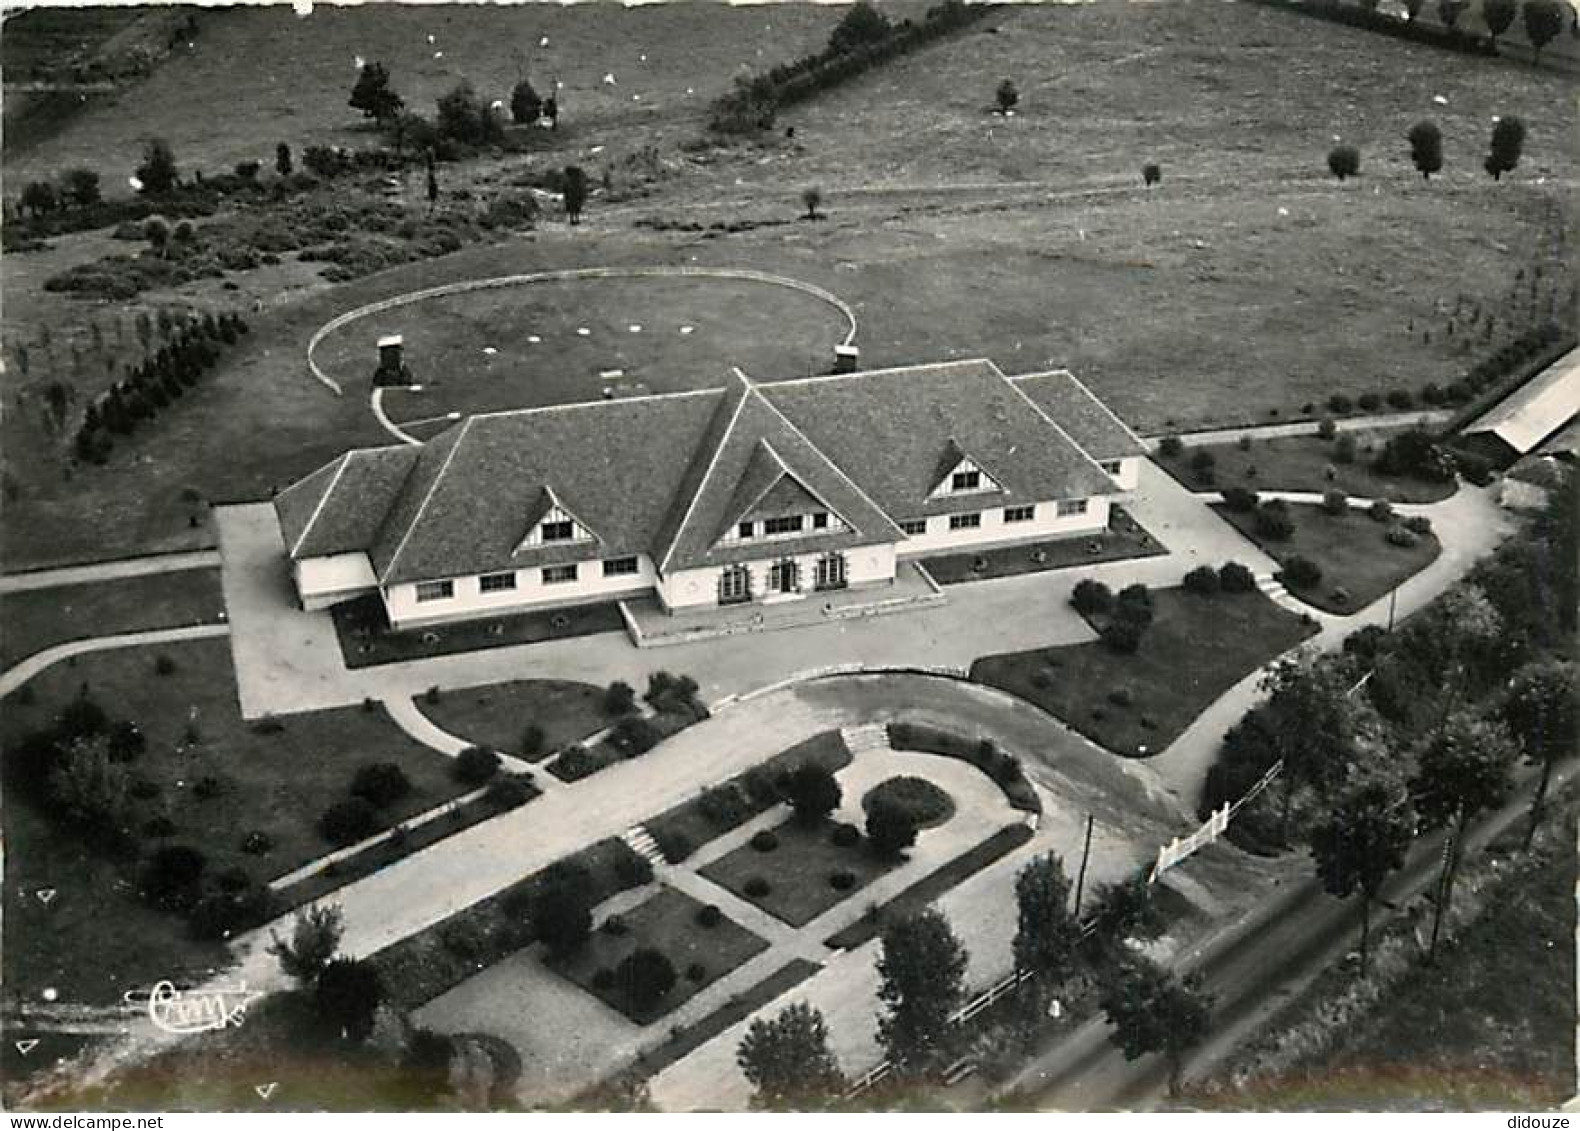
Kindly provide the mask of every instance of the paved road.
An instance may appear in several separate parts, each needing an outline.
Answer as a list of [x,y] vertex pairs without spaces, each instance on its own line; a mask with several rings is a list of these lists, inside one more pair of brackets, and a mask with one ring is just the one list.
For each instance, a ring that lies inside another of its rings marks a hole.
[[[1323,893],[1314,876],[1298,882],[1185,956],[1176,968],[1182,973],[1199,972],[1215,1000],[1212,1034],[1186,1061],[1186,1079],[1200,1078],[1271,1021],[1314,980],[1358,945],[1358,909],[1353,900],[1341,902]],[[1150,1109],[1166,1095],[1167,1062],[1154,1055],[1130,1063],[1108,1039],[1109,1025],[1096,1017],[1036,1060],[1006,1086],[1029,1096],[1039,1107],[1078,1110]],[[1443,837],[1439,834],[1416,841],[1405,866],[1386,886],[1381,897],[1401,910],[1428,890],[1440,869]],[[1530,775],[1525,774],[1514,799],[1476,825],[1466,840],[1466,854],[1477,852],[1528,814]],[[1571,762],[1554,773],[1554,789],[1573,779],[1579,767]],[[1374,910],[1374,930],[1394,914],[1381,905]]]
[[216,549],[152,555],[83,565],[0,575],[0,594],[21,592],[47,588],[214,567],[221,565],[220,552]]

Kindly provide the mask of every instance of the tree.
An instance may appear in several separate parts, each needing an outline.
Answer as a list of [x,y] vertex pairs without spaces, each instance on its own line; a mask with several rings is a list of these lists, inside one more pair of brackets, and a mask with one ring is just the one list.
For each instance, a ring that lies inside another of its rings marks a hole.
[[393,118],[404,107],[403,99],[391,88],[389,75],[385,67],[379,62],[368,62],[363,65],[349,100],[350,107],[361,111],[365,117],[382,123]]
[[897,856],[914,844],[918,829],[913,814],[905,806],[898,804],[892,795],[880,793],[873,797],[867,809],[866,832],[874,850],[883,856]]
[[1495,48],[1498,37],[1506,32],[1512,24],[1517,10],[1517,0],[1482,0],[1482,17],[1488,29],[1490,38]]
[[111,759],[108,736],[103,733],[74,737],[61,748],[49,773],[49,791],[51,799],[67,819],[87,827],[100,826],[116,830],[125,823],[129,790],[129,777],[125,767]]
[[995,90],[995,97],[999,113],[1006,116],[1018,103],[1018,91],[1012,80],[1004,78]]
[[500,755],[491,749],[478,746],[470,746],[463,749],[456,758],[452,772],[458,781],[471,786],[480,786],[485,784],[498,773],[501,765]]
[[673,964],[662,952],[650,947],[643,947],[633,951],[615,967],[615,982],[621,989],[634,1012],[645,1013],[654,1008],[668,995],[676,983],[677,977]]
[[582,946],[590,935],[592,927],[591,911],[585,888],[557,881],[548,885],[530,904],[530,917],[533,933],[557,956],[564,956],[572,953]]
[[1417,760],[1418,771],[1410,787],[1418,811],[1427,827],[1448,829],[1449,845],[1439,883],[1431,940],[1431,957],[1435,958],[1442,920],[1450,904],[1466,826],[1478,813],[1502,803],[1512,787],[1511,770],[1517,751],[1514,741],[1501,723],[1463,714],[1452,716],[1426,743]]
[[1356,147],[1348,145],[1339,145],[1330,150],[1327,160],[1329,171],[1341,182],[1348,177],[1358,176],[1360,168],[1360,154]]
[[1539,782],[1533,797],[1530,819],[1523,844],[1528,850],[1540,821],[1552,770],[1555,764],[1575,751],[1580,729],[1580,706],[1577,702],[1575,672],[1570,664],[1550,658],[1527,666],[1516,674],[1509,695],[1502,708],[1502,719],[1527,762],[1541,767]]
[[1377,777],[1347,789],[1311,834],[1311,850],[1317,873],[1326,891],[1341,900],[1359,891],[1362,911],[1361,974],[1366,975],[1369,956],[1370,909],[1388,876],[1401,867],[1413,834],[1414,821],[1408,793],[1399,782]]
[[67,171],[62,179],[63,183],[62,187],[63,195],[73,204],[79,207],[86,207],[99,203],[102,198],[100,174],[91,168],[79,167]]
[[887,18],[879,12],[866,0],[859,0],[854,6],[850,8],[831,34],[829,41],[829,51],[833,54],[845,54],[882,40],[891,32],[891,26]]
[[343,932],[343,915],[339,905],[311,905],[294,917],[291,941],[285,941],[272,931],[268,953],[276,957],[282,970],[302,986],[311,985],[336,954]]
[[154,138],[145,143],[143,163],[134,171],[143,195],[156,197],[169,194],[178,185],[179,172],[172,149],[163,138]]
[[1446,28],[1453,34],[1457,34],[1457,23],[1469,5],[1469,0],[1438,0],[1437,9],[1439,18]]
[[1169,1066],[1169,1095],[1177,1096],[1182,1080],[1184,1054],[1205,1036],[1209,1021],[1210,1001],[1191,982],[1182,983],[1155,964],[1140,958],[1130,961],[1102,994],[1099,1002],[1114,1030],[1110,1038],[1130,1061],[1153,1052],[1164,1054]]
[[281,142],[276,145],[275,164],[276,173],[281,177],[289,177],[293,170],[291,147],[286,142]]
[[340,956],[322,966],[314,986],[314,1000],[320,1021],[343,1038],[359,1044],[371,1034],[375,1015],[385,996],[382,979],[376,967],[367,962]]
[[736,1062],[755,1090],[753,1105],[761,1108],[803,1110],[842,1094],[846,1084],[833,1053],[829,1050],[827,1029],[821,1012],[804,1002],[796,1002],[769,1019],[755,1019],[737,1047]]
[[1303,786],[1326,790],[1345,777],[1354,758],[1359,735],[1360,705],[1349,698],[1346,677],[1341,665],[1324,659],[1308,657],[1277,663],[1262,680],[1262,687],[1268,694],[1265,713],[1275,757],[1283,760],[1280,838],[1289,843],[1292,800],[1297,790]]
[[542,100],[528,79],[522,78],[513,86],[510,102],[510,110],[513,121],[517,124],[533,124],[540,118],[542,110]]
[[785,782],[784,792],[798,820],[809,824],[832,813],[840,805],[842,790],[832,771],[822,765],[807,763],[799,766],[789,774]]
[[1160,165],[1156,163],[1146,163],[1143,167],[1142,172],[1144,185],[1150,187],[1155,184],[1160,183],[1162,175]]
[[390,762],[364,764],[356,771],[350,789],[351,794],[364,800],[376,807],[383,808],[407,796],[412,790],[411,782],[399,764]]
[[1435,123],[1429,120],[1420,120],[1408,132],[1407,137],[1411,152],[1411,160],[1424,179],[1429,180],[1431,175],[1440,171],[1443,164],[1441,132]]
[[1072,961],[1080,936],[1080,928],[1070,908],[1070,883],[1059,857],[1051,852],[1035,857],[1016,876],[1017,932],[1013,941],[1013,952],[1017,970],[1032,974],[1043,987],[1053,987],[1070,975]]
[[1517,166],[1521,156],[1526,129],[1522,119],[1514,116],[1503,116],[1494,124],[1490,141],[1490,150],[1484,167],[1494,180],[1500,180],[1504,173],[1512,172]]
[[879,1037],[892,1063],[903,1072],[922,1071],[939,1052],[949,1027],[949,1017],[963,1000],[967,953],[941,912],[930,906],[916,915],[894,921],[883,932],[877,965],[880,981],[878,996],[885,1010],[879,1018]]
[[1095,930],[1091,937],[1099,957],[1110,957],[1122,953],[1121,947],[1127,940],[1152,941],[1161,935],[1166,925],[1161,912],[1152,899],[1153,888],[1145,874],[1128,879],[1117,880],[1094,889],[1091,907]]
[[1525,0],[1522,9],[1524,28],[1533,48],[1534,62],[1539,63],[1541,51],[1563,28],[1564,5],[1558,0]]
[[606,714],[613,716],[621,716],[632,713],[636,709],[635,692],[628,682],[617,680],[609,684],[606,689],[603,701],[603,709]]
[[817,210],[822,202],[822,194],[819,188],[812,186],[802,190],[801,198],[803,205],[807,211],[807,220],[814,220],[818,219]]
[[26,185],[21,193],[20,204],[23,209],[30,211],[37,217],[53,211],[58,207],[59,199],[55,186],[47,181],[35,181]]
[[564,169],[564,180],[563,193],[567,218],[572,225],[579,224],[581,215],[588,196],[588,182],[585,172],[581,167],[572,165]]
[[502,126],[493,107],[484,103],[475,93],[470,83],[463,80],[438,100],[436,126],[439,136],[470,145],[484,145],[497,142],[502,134]]

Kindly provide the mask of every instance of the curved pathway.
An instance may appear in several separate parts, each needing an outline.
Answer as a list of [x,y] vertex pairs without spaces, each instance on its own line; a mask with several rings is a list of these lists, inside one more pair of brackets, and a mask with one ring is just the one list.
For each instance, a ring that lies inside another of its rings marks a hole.
[[5,696],[44,670],[71,657],[103,651],[228,636],[231,630],[227,623],[202,625],[140,631],[68,642],[45,649],[28,657],[0,675],[0,697]]

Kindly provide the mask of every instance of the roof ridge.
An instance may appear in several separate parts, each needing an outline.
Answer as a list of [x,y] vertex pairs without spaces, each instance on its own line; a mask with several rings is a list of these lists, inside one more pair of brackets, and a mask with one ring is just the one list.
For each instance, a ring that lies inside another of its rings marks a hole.
[[727,424],[714,445],[706,468],[691,495],[681,519],[670,536],[662,558],[656,565],[656,571],[662,575],[668,564],[718,463],[720,456],[737,425],[746,404],[755,395],[760,397],[756,387],[737,367],[734,372],[743,383],[744,388]]
[[1077,453],[1088,461],[1099,473],[1107,477],[1108,473],[1102,469],[1101,464],[1013,380],[1001,374],[1006,384],[1032,408],[1034,412],[1044,420],[1063,438],[1068,441]]
[[422,501],[419,505],[381,575],[380,582],[392,574],[400,557],[422,517],[464,441],[475,417],[467,417],[460,426],[460,432],[437,472]]
[[946,361],[890,366],[877,369],[858,370],[852,372],[815,375],[801,378],[794,378],[773,382],[767,387],[771,390],[779,387],[848,380],[865,377],[890,375],[908,371],[929,371],[953,366],[983,364],[1002,377],[1002,372],[990,357],[980,357],[953,359]]
[[[723,391],[720,386],[701,389],[682,390],[664,393],[651,393],[630,397],[597,399],[556,404],[504,409],[468,414],[465,421],[549,413],[564,410],[602,408],[609,406],[677,399],[688,397],[717,394]],[[403,445],[390,445],[397,448]]]
[[1070,369],[1063,368],[1042,374],[1035,374],[1031,376],[1045,376],[1056,375],[1065,377],[1090,398],[1093,403],[1125,431],[1124,432],[1139,444],[1145,444],[1129,425],[1112,410],[1110,406]]
[[289,556],[294,560],[330,498],[336,485],[351,462],[353,451],[347,451],[334,463],[335,469],[330,479],[296,541],[295,545],[289,550]]

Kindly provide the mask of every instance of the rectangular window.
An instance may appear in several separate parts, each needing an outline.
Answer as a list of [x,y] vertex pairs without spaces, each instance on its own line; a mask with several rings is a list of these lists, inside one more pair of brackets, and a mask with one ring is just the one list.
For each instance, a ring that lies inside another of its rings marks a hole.
[[908,536],[917,536],[924,535],[927,531],[927,519],[923,519],[909,520],[903,521],[899,524],[902,532]]
[[546,585],[567,583],[576,581],[578,576],[578,567],[575,563],[566,565],[544,567],[542,571],[542,583]]
[[737,533],[738,538],[742,540],[749,540],[754,537],[755,529],[755,524],[750,521],[739,522]]
[[479,585],[480,592],[485,593],[512,591],[516,589],[517,585],[516,575],[514,571],[480,576]]
[[977,490],[981,484],[981,476],[979,471],[972,470],[968,471],[958,471],[953,474],[951,482],[951,490],[955,492]]
[[1035,508],[1032,504],[1013,507],[1007,507],[1004,511],[1004,520],[1006,524],[1032,521],[1035,517]]
[[950,515],[949,526],[950,530],[977,529],[981,524],[981,515],[978,511],[970,513]]
[[814,530],[818,530],[827,529],[829,522],[829,515],[825,512],[816,512],[811,517],[811,525]]
[[638,573],[638,558],[633,556],[614,559],[608,559],[603,562],[603,576],[608,577],[631,575]]
[[569,520],[555,520],[541,523],[541,534],[543,542],[555,542],[572,540],[574,536],[574,523]]
[[765,535],[771,536],[798,532],[802,529],[803,521],[802,515],[766,519],[764,525]]
[[1103,461],[1100,465],[1105,472],[1116,477],[1121,471],[1121,461]]
[[450,580],[425,582],[416,584],[416,601],[421,602],[427,602],[451,599],[454,595],[454,583]]
[[1088,506],[1088,499],[1077,499],[1073,500],[1062,500],[1057,503],[1057,514],[1061,517],[1086,514]]

